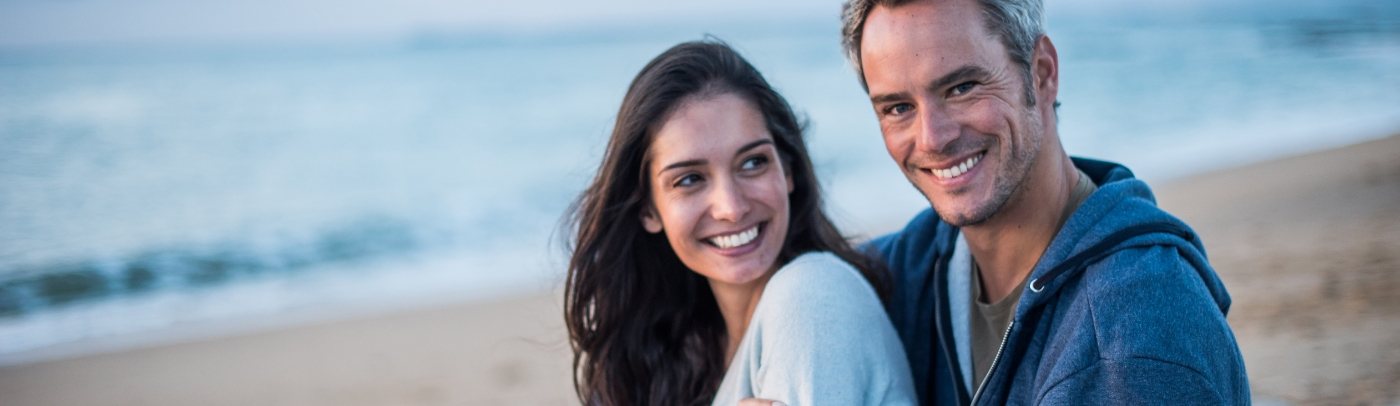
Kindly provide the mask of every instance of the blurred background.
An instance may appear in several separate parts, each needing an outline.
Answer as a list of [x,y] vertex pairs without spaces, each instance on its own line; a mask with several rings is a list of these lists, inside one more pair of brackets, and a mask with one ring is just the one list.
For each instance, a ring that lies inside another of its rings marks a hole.
[[[460,339],[434,338],[460,353],[399,364],[392,357],[350,368],[403,370],[407,388],[382,388],[361,397],[333,382],[286,384],[275,395],[221,398],[236,403],[408,403],[569,402],[568,349],[558,318],[567,249],[561,224],[568,205],[592,177],[626,86],[645,62],[675,43],[712,34],[742,51],[810,122],[808,137],[833,215],[846,232],[859,239],[894,230],[926,205],[887,158],[870,106],[839,50],[839,0],[508,2],[427,0],[383,1],[0,0],[0,396],[42,404],[82,404],[94,398],[53,398],[106,392],[52,372],[76,370],[131,370],[136,365],[168,373],[228,360],[200,356],[234,347],[190,347],[281,331],[320,332],[279,341],[284,355],[335,345],[324,341],[383,329],[408,333],[392,346],[412,347],[432,330],[354,324],[356,320],[389,321],[446,311],[423,325],[453,324]],[[1383,139],[1400,132],[1400,3],[1356,0],[1110,2],[1058,0],[1047,5],[1049,30],[1061,59],[1061,134],[1070,154],[1121,161],[1155,186],[1280,158]],[[1394,390],[1376,389],[1355,398],[1356,386],[1332,386],[1250,370],[1261,404],[1340,400],[1391,404],[1400,400]],[[205,402],[208,391],[130,385],[118,391],[135,403]],[[485,372],[461,372],[435,362],[473,364],[487,352],[536,351],[543,361],[482,362]],[[1383,191],[1371,200],[1394,197],[1397,155],[1391,141],[1377,158]],[[1400,377],[1400,357],[1392,340],[1380,346],[1380,370],[1358,372],[1360,379]],[[1396,288],[1393,245],[1381,245],[1380,277]],[[531,334],[502,335],[511,345],[473,336],[512,329],[523,318]],[[1386,293],[1384,332],[1395,331],[1395,293]],[[151,361],[160,348],[185,348],[180,357]],[[423,378],[411,371],[435,368],[463,374]],[[253,389],[279,384],[222,376]],[[373,352],[362,344],[325,358]],[[1244,333],[1235,325],[1251,367],[1256,366]],[[249,349],[243,360],[281,356]],[[1393,214],[1398,199],[1372,205]],[[442,383],[434,390],[413,386],[416,380]],[[244,376],[272,367],[253,363]],[[1378,238],[1397,236],[1389,225]],[[297,393],[313,386],[324,395]]]

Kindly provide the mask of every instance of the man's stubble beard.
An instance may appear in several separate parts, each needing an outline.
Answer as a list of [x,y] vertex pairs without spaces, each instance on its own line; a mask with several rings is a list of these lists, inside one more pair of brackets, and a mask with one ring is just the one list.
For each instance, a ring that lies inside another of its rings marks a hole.
[[[944,222],[959,228],[984,224],[994,218],[1014,198],[1019,200],[1024,193],[1031,169],[1035,166],[1044,136],[1040,118],[1033,107],[1027,106],[1022,117],[1022,128],[1033,133],[1024,139],[1029,145],[1022,145],[1010,162],[1004,162],[999,169],[993,181],[994,192],[986,204],[973,208],[972,213],[946,213],[933,206],[934,210]],[[1006,145],[999,145],[1000,148],[1006,148]]]

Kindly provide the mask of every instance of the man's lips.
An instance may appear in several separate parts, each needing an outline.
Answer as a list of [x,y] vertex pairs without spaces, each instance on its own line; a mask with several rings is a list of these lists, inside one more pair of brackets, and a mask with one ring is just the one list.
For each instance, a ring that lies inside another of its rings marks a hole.
[[977,166],[985,156],[986,152],[984,151],[964,159],[950,166],[942,168],[923,168],[922,170],[933,175],[940,180],[948,180],[955,179],[961,176]]

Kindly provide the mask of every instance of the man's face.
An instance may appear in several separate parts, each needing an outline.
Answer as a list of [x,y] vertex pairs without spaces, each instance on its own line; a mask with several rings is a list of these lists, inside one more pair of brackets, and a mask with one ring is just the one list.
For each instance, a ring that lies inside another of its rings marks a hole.
[[892,8],[878,6],[867,16],[860,50],[862,66],[887,149],[912,184],[923,193],[944,221],[959,227],[979,224],[990,218],[1021,191],[1040,149],[1043,132],[1040,113],[1026,104],[1022,74],[996,36],[985,28],[981,10],[971,0],[921,1]]

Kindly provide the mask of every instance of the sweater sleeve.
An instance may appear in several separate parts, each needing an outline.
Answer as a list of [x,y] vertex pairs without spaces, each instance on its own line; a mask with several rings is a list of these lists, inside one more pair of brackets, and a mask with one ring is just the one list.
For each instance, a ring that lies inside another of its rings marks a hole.
[[751,328],[757,364],[753,384],[754,395],[759,398],[776,400],[795,405],[916,404],[912,383],[901,343],[872,288],[854,269],[831,254],[808,254],[796,260],[771,280],[765,290]]
[[1049,389],[1036,404],[1163,404],[1186,405],[1216,405],[1231,404],[1217,394],[1213,384],[1192,368],[1158,359],[1136,357],[1120,359],[1102,359]]

